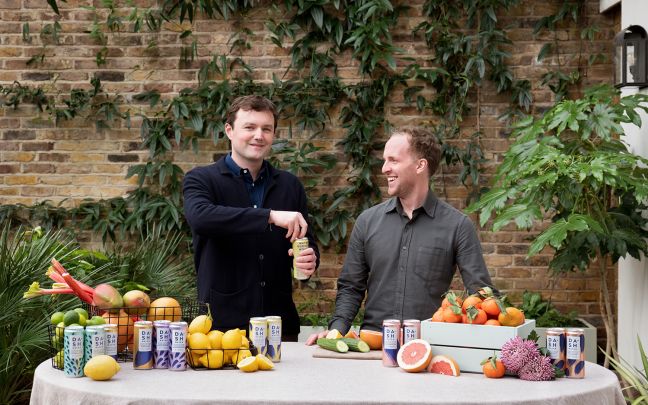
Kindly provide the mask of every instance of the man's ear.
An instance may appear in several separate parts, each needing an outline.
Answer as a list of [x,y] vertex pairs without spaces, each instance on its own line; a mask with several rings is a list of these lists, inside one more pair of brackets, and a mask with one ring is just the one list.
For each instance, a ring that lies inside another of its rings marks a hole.
[[224,127],[226,135],[227,135],[228,139],[232,140],[231,139],[231,133],[233,129],[232,126],[228,123],[226,123]]
[[425,171],[428,167],[428,163],[426,159],[420,158],[422,159],[418,159],[417,168],[416,166],[417,174],[423,173],[421,172]]

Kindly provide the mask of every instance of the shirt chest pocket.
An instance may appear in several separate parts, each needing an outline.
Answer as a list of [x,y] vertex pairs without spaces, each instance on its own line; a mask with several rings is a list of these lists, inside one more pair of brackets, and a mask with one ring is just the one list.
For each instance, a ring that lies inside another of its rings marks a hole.
[[438,247],[417,247],[414,270],[415,275],[428,287],[431,285],[445,284],[450,282],[453,274],[453,264],[452,259],[446,249]]

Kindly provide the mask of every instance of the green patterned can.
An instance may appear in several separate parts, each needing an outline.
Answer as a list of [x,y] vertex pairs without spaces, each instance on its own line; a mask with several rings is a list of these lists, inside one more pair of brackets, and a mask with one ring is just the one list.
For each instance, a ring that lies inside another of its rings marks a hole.
[[68,377],[82,377],[84,374],[83,369],[85,364],[84,357],[84,328],[81,326],[69,326],[65,328],[64,335],[64,375]]
[[103,325],[95,325],[93,326],[87,326],[85,330],[84,355],[85,362],[96,356],[106,354],[105,346],[105,342],[106,334]]

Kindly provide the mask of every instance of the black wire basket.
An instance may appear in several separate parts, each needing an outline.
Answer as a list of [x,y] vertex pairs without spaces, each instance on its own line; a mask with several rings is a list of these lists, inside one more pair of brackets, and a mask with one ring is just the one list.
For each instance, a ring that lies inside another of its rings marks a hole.
[[[117,325],[118,334],[117,343],[118,348],[117,357],[117,362],[127,362],[133,360],[133,351],[134,323],[139,320],[145,320],[152,321],[165,319],[173,322],[182,321],[189,323],[200,314],[207,312],[206,305],[191,298],[177,298],[179,307],[174,305],[151,307],[147,309],[123,307],[111,309],[110,311],[103,310],[95,306],[87,305],[82,306],[88,312],[89,316],[101,316],[109,324]],[[52,367],[63,370],[63,356],[64,328],[49,324],[48,331],[52,361]]]
[[250,341],[249,348],[229,349],[196,349],[186,348],[186,354],[187,362],[190,367],[195,370],[229,370],[237,368],[237,363],[245,357],[255,356],[259,353],[257,349]]

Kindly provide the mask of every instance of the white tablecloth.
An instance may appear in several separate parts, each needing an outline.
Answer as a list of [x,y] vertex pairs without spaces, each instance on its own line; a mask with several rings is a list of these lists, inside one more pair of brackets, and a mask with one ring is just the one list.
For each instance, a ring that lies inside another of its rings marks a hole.
[[311,358],[313,348],[299,343],[283,343],[281,362],[276,364],[275,370],[244,373],[238,370],[188,370],[184,372],[174,372],[166,370],[133,370],[131,363],[122,363],[122,369],[112,380],[100,382],[85,378],[66,378],[61,370],[52,369],[51,361],[42,362],[36,370],[31,399],[31,405],[80,404],[233,404],[299,404],[303,403],[326,404],[524,404],[624,404],[618,380],[612,372],[592,363],[586,363],[586,378],[581,380],[565,378],[547,382],[529,382],[510,377],[499,379],[488,379],[479,374],[466,373],[456,377],[427,373],[410,374],[396,368],[383,367],[379,360],[347,360]]

